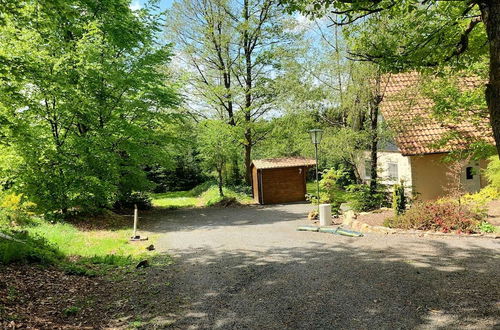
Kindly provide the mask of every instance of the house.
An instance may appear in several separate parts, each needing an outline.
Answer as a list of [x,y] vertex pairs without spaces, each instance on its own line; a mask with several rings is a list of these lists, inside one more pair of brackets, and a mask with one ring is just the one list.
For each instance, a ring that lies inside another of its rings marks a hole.
[[[417,72],[385,75],[382,88],[384,95],[383,100],[380,105],[380,115],[379,122],[385,121],[394,134],[393,141],[379,146],[378,157],[378,171],[381,183],[388,185],[399,183],[402,179],[407,186],[412,188],[412,194],[420,200],[429,200],[438,198],[446,195],[453,177],[451,166],[445,159],[450,152],[455,151],[465,150],[473,143],[480,143],[494,144],[492,132],[487,118],[480,120],[471,120],[476,117],[467,115],[467,110],[463,110],[464,114],[458,123],[436,118],[432,113],[434,102],[422,94],[421,85],[422,76]],[[476,192],[486,185],[486,179],[480,174],[487,165],[487,161],[483,160],[463,161],[459,169],[460,181],[464,189],[469,192]],[[369,152],[366,152],[358,167],[359,172],[366,182],[370,180]],[[463,78],[460,82],[461,88],[469,89],[480,84],[480,80],[473,78]]]
[[255,160],[251,163],[252,183],[252,193],[256,202],[260,204],[273,204],[304,201],[306,193],[306,184],[307,170],[316,164],[314,159],[299,157],[288,157],[284,158],[279,158]]

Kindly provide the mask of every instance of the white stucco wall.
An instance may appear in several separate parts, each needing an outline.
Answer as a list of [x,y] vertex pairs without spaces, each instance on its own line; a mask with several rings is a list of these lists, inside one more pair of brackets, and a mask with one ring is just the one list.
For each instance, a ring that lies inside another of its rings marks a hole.
[[[400,180],[404,180],[405,185],[410,186],[412,185],[412,176],[410,158],[402,155],[400,152],[394,151],[378,151],[378,158],[377,162],[378,172],[378,176],[380,179],[380,183],[387,185],[392,185],[400,182]],[[364,160],[360,161],[358,169],[361,176],[365,182],[369,181],[370,177],[366,175],[365,161],[369,161],[370,157],[370,153],[367,150],[364,154]],[[389,164],[392,163],[397,164],[398,177],[393,179],[389,177]]]

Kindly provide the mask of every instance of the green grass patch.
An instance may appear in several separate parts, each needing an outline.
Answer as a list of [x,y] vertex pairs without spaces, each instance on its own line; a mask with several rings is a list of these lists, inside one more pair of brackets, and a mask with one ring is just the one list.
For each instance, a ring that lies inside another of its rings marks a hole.
[[181,191],[177,192],[173,192],[165,193],[153,194],[152,198],[152,205],[155,207],[176,209],[175,208],[193,207],[197,206],[199,202],[199,198],[191,195],[191,191]]
[[34,225],[23,228],[33,236],[39,236],[43,237],[49,242],[55,246],[66,256],[97,257],[105,257],[110,255],[117,256],[138,256],[142,254],[144,250],[143,244],[137,243],[130,243],[129,240],[131,233],[131,229],[109,230],[102,230],[82,231],[73,225],[68,223],[51,223],[41,220]]
[[109,230],[82,230],[69,223],[53,223],[40,219],[35,219],[32,224],[19,227],[8,228],[6,227],[0,228],[0,232],[8,235],[15,240],[0,238],[0,264],[21,263],[36,263],[46,265],[59,265],[67,274],[93,276],[107,269],[114,267],[122,267],[134,264],[141,259],[151,257],[155,253],[147,252],[145,247],[153,241],[133,242],[128,241],[131,234],[131,229]]
[[[152,205],[156,207],[174,209],[178,208],[195,207],[211,206],[221,201],[222,198],[219,196],[218,187],[214,182],[206,182],[188,191],[181,191],[162,193],[152,194]],[[226,198],[235,198],[240,204],[248,204],[253,202],[253,198],[244,192],[240,192],[224,186],[223,191]]]
[[[219,191],[217,186],[212,186],[202,194],[201,194],[200,198],[202,202],[202,205],[208,206],[212,206],[220,202],[223,198],[219,196]],[[228,188],[223,188],[224,198],[235,198],[238,203],[245,204],[249,204],[253,202],[252,198],[246,194],[237,192]]]

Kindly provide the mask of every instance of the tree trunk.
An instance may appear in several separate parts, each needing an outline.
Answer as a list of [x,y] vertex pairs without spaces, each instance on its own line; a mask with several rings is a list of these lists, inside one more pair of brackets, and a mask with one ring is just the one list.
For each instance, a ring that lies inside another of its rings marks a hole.
[[382,100],[382,97],[380,89],[381,81],[381,76],[378,71],[375,80],[375,89],[371,105],[370,106],[370,127],[371,131],[370,160],[370,194],[375,194],[377,190],[377,169],[378,147],[378,124],[379,106]]
[[218,175],[218,185],[219,193],[220,197],[224,197],[223,188],[223,180],[222,171],[222,167],[217,169]]
[[[252,82],[253,78],[252,73],[252,53],[251,40],[248,31],[248,26],[245,29],[243,36],[243,42],[246,68],[245,85],[245,123],[248,125],[245,131],[245,137],[246,141],[245,146],[245,179],[247,184],[251,184],[251,170],[250,166],[251,160],[251,153],[253,144],[251,130],[250,128],[251,120],[252,92]],[[245,0],[243,11],[244,21],[248,24],[250,19],[249,4],[249,0]]]
[[489,42],[489,55],[490,59],[489,74],[489,81],[486,87],[486,98],[488,106],[490,121],[492,128],[498,154],[500,158],[500,2],[497,0],[492,0],[488,1],[481,1],[479,4],[481,11],[483,21],[485,25]]
[[247,184],[251,184],[251,167],[250,169],[251,161],[251,152],[252,148],[251,143],[251,135],[250,138],[250,142],[246,142],[250,144],[245,144],[245,179]]

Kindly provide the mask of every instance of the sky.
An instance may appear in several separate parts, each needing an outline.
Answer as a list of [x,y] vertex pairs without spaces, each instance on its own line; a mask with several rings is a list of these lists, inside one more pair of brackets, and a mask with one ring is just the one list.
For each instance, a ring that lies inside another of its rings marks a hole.
[[[148,0],[133,0],[130,6],[130,8],[136,10],[142,8],[147,1]],[[159,2],[158,6],[160,7],[160,11],[162,11],[170,8],[172,4],[173,0],[159,0]]]

